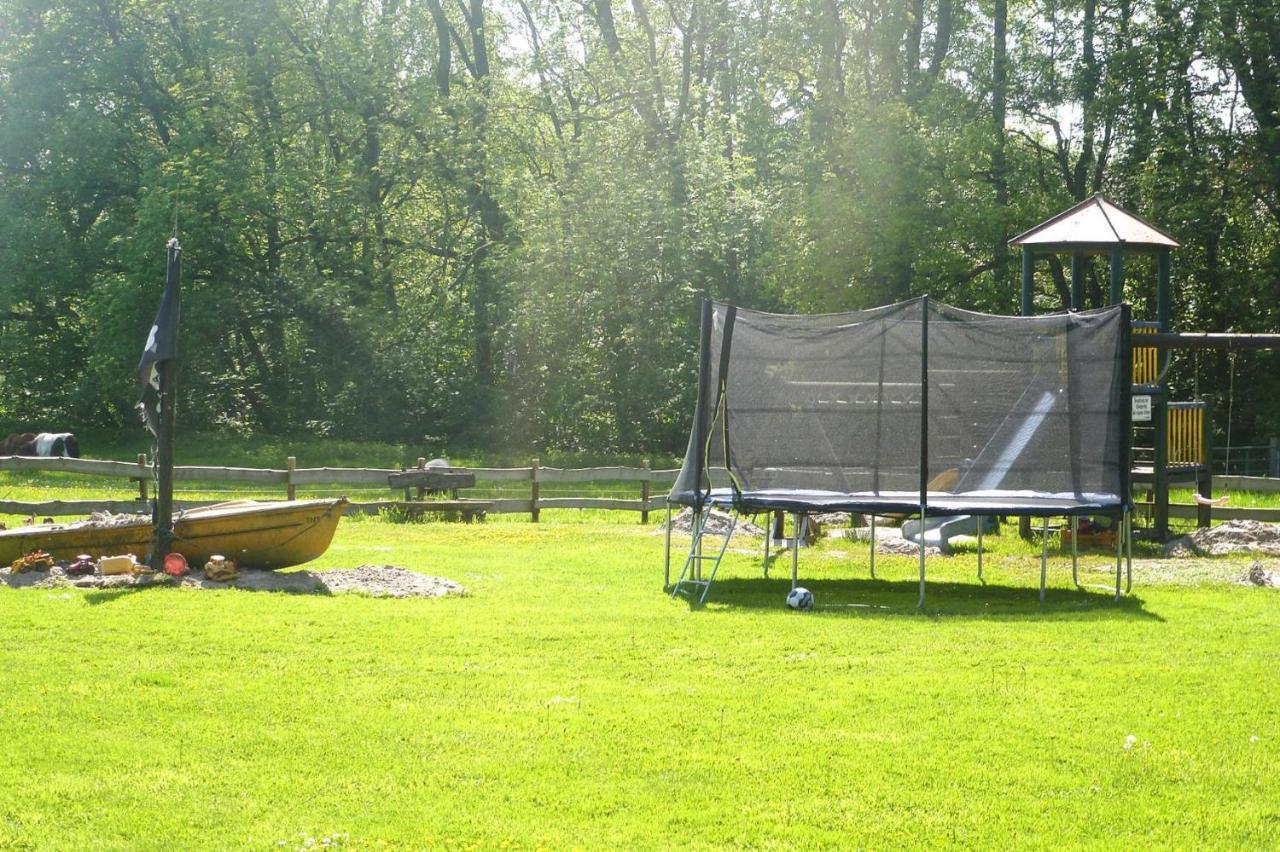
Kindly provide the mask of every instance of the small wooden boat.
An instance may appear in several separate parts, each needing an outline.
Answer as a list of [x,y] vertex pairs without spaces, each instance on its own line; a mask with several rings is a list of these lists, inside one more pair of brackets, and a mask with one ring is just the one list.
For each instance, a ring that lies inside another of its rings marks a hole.
[[[171,550],[182,554],[193,567],[202,566],[214,553],[223,555],[245,569],[277,569],[298,565],[317,558],[327,550],[348,500],[344,498],[333,499],[262,502],[240,500],[174,513],[174,539]],[[97,557],[130,553],[142,560],[146,556],[153,529],[149,519],[143,519],[110,526],[86,522],[36,525],[0,531],[0,565],[6,565],[35,549],[45,550],[56,560],[69,560],[82,553]]]

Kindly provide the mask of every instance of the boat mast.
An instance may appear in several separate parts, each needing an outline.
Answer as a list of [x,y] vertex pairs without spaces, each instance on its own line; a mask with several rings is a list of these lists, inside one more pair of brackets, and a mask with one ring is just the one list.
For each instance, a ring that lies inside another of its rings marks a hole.
[[[165,358],[156,364],[159,382],[159,417],[156,453],[157,489],[153,521],[154,527],[150,546],[151,566],[154,570],[161,571],[173,539],[173,489],[174,429],[176,409],[176,358]],[[166,291],[173,293],[175,301],[178,295],[181,264],[181,248],[176,237],[168,241]]]

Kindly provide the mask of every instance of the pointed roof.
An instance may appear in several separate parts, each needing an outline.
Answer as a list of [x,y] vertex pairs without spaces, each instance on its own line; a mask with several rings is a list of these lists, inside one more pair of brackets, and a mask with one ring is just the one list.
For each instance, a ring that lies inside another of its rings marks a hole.
[[1093,253],[1105,253],[1116,247],[1129,251],[1154,251],[1177,248],[1180,244],[1164,231],[1146,220],[1115,205],[1099,193],[1009,240],[1011,246],[1028,246],[1038,250],[1050,252],[1063,251]]

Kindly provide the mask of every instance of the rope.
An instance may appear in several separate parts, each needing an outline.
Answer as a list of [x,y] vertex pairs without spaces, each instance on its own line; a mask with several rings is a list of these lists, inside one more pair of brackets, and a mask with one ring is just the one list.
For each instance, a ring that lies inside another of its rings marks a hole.
[[1231,445],[1232,435],[1234,393],[1234,381],[1236,361],[1236,354],[1233,350],[1229,355],[1229,382],[1228,417],[1226,435],[1226,450],[1225,473],[1230,474]]

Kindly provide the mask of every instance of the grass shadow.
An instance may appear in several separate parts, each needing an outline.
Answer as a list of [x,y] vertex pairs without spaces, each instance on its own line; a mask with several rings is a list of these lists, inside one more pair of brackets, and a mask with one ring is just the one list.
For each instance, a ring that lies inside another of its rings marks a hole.
[[112,603],[120,599],[145,591],[152,587],[129,586],[123,587],[96,589],[87,590],[83,597],[88,606],[97,606]]
[[[814,613],[821,615],[848,615],[915,616],[1026,620],[1050,619],[1059,620],[1072,617],[1137,619],[1164,621],[1162,617],[1145,609],[1143,598],[1129,594],[1116,601],[1113,592],[1086,586],[1082,588],[1048,587],[1044,605],[1040,603],[1038,587],[1016,586],[971,582],[927,581],[924,611],[917,610],[918,580],[850,579],[806,579],[801,584],[815,595]],[[789,577],[776,576],[769,578],[727,578],[714,582],[704,607],[715,612],[741,609],[783,610],[790,585]]]

